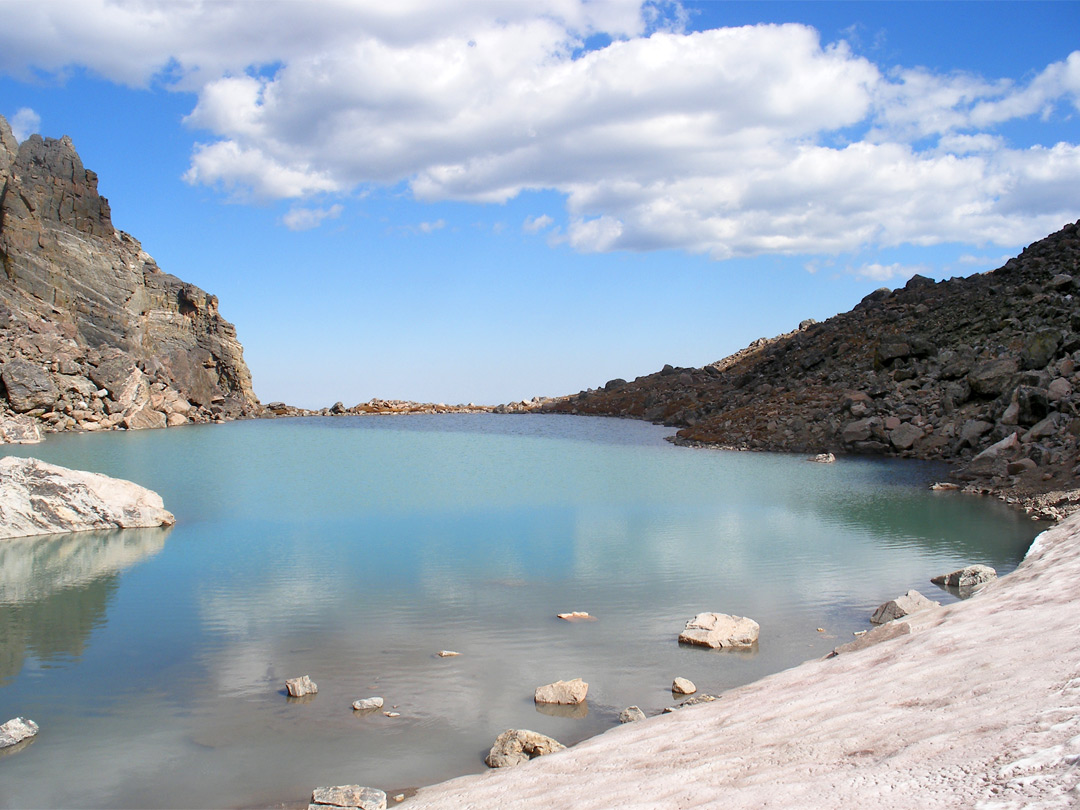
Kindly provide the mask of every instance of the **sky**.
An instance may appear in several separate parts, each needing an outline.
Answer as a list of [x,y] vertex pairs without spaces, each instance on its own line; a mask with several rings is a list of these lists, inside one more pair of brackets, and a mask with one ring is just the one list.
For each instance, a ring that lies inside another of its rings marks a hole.
[[1080,218],[1080,2],[668,2],[664,0],[279,0],[2,0],[0,109],[19,137],[69,135],[112,207],[114,225],[138,238],[163,269],[219,296],[221,314],[236,325],[259,399],[315,407],[385,398],[488,404],[569,393],[674,366],[702,366],[769,336],[848,310],[875,288],[901,286],[914,273],[941,279],[993,270],[1030,243]]

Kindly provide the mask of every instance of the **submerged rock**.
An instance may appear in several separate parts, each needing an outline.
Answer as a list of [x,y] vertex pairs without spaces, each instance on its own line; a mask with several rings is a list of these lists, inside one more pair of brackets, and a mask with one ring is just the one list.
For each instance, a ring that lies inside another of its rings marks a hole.
[[16,717],[0,725],[0,750],[13,747],[35,736],[39,730],[38,725],[31,720],[21,717]]
[[996,570],[989,566],[977,564],[950,573],[937,576],[931,579],[932,583],[940,586],[955,587],[961,589],[961,591],[973,589],[997,578]]
[[499,735],[484,762],[491,768],[512,767],[537,757],[565,749],[565,746],[552,738],[530,730],[520,729],[510,729]]
[[757,622],[749,618],[719,613],[702,613],[687,622],[684,630],[678,637],[679,642],[715,648],[744,648],[752,646],[758,639],[760,628]]
[[381,709],[385,703],[383,697],[372,697],[357,700],[352,703],[352,709],[359,711],[367,711]]
[[314,790],[309,808],[358,808],[362,810],[386,810],[386,795],[384,791],[373,788],[356,785],[345,785],[332,787],[321,787]]
[[306,675],[291,679],[287,679],[285,683],[287,691],[290,697],[301,697],[312,694],[316,694],[318,690],[316,683],[312,682],[309,676]]
[[915,590],[910,590],[905,594],[879,606],[870,619],[871,623],[879,625],[925,610],[940,607],[940,603],[929,599]]
[[618,716],[619,722],[624,724],[631,722],[635,722],[646,719],[646,716],[642,710],[636,705],[632,705],[623,710]]
[[72,470],[30,458],[7,457],[0,460],[0,539],[81,531],[122,528],[147,528],[174,524],[175,517],[163,507],[163,501],[157,493],[128,481],[90,472]]

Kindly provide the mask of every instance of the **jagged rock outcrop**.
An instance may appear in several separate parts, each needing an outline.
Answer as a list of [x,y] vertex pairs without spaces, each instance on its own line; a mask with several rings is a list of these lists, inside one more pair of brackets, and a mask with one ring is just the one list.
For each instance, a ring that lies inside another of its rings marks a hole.
[[17,145],[6,120],[0,115],[0,258],[4,271],[0,281],[0,377],[5,411],[39,417],[49,430],[154,427],[253,415],[261,411],[234,327],[219,315],[217,297],[162,271],[133,236],[114,230],[108,201],[97,192],[97,175],[84,167],[69,138],[43,139],[37,134]]
[[[677,442],[748,449],[818,453],[859,453],[946,460],[959,464],[958,477],[975,489],[1029,493],[1077,487],[1080,405],[1080,223],[1074,223],[1031,246],[993,272],[939,282],[916,275],[902,289],[874,291],[850,311],[821,322],[806,321],[792,333],[757,341],[733,356],[698,369],[670,367],[628,383],[621,380],[544,405],[540,410],[635,417],[679,427]],[[980,453],[1005,440],[1007,445],[971,464]],[[1049,507],[1046,516],[1061,517]]]

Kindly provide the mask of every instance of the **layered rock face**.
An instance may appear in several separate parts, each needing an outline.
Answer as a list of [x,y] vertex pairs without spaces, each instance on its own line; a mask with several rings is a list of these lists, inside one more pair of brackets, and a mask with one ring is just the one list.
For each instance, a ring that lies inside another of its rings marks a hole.
[[136,239],[113,228],[108,201],[97,193],[97,174],[85,169],[69,138],[43,139],[36,134],[17,145],[6,120],[0,117],[0,257],[4,272],[0,280],[0,372],[6,412],[38,416],[50,430],[154,427],[254,415],[260,410],[234,327],[219,315],[217,298],[160,270]]
[[916,275],[902,289],[875,291],[853,309],[821,323],[805,322],[795,331],[770,340],[761,339],[735,355],[702,368],[671,368],[629,382],[618,380],[544,406],[543,410],[629,416],[680,427],[678,441],[760,450],[883,454],[960,462],[959,476],[982,488],[1027,487],[1032,491],[1076,486],[1080,398],[1080,222],[1035,243],[995,272],[938,282]]

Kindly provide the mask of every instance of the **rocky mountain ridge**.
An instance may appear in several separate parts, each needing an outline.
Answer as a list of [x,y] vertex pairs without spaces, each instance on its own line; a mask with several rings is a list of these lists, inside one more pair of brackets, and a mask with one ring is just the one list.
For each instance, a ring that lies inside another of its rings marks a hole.
[[[940,460],[956,465],[955,477],[970,490],[992,492],[1034,504],[1037,495],[1080,487],[1080,223],[1073,223],[1029,247],[996,271],[938,282],[917,275],[897,290],[881,289],[865,297],[855,308],[820,323],[806,321],[789,334],[757,341],[735,355],[700,368],[671,368],[628,382],[622,379],[543,405],[542,411],[632,417],[679,427],[676,442],[742,449],[808,453],[856,453]],[[1056,508],[1044,497],[1034,511],[1059,518],[1080,500],[1074,495],[1061,497]]]
[[220,316],[217,297],[162,271],[135,238],[113,228],[108,201],[97,192],[97,175],[84,167],[70,139],[44,139],[36,134],[17,144],[7,121],[0,115],[0,257],[4,272],[0,280],[0,381],[4,414],[23,414],[39,419],[47,430],[161,427],[257,415],[261,411],[234,327]]

